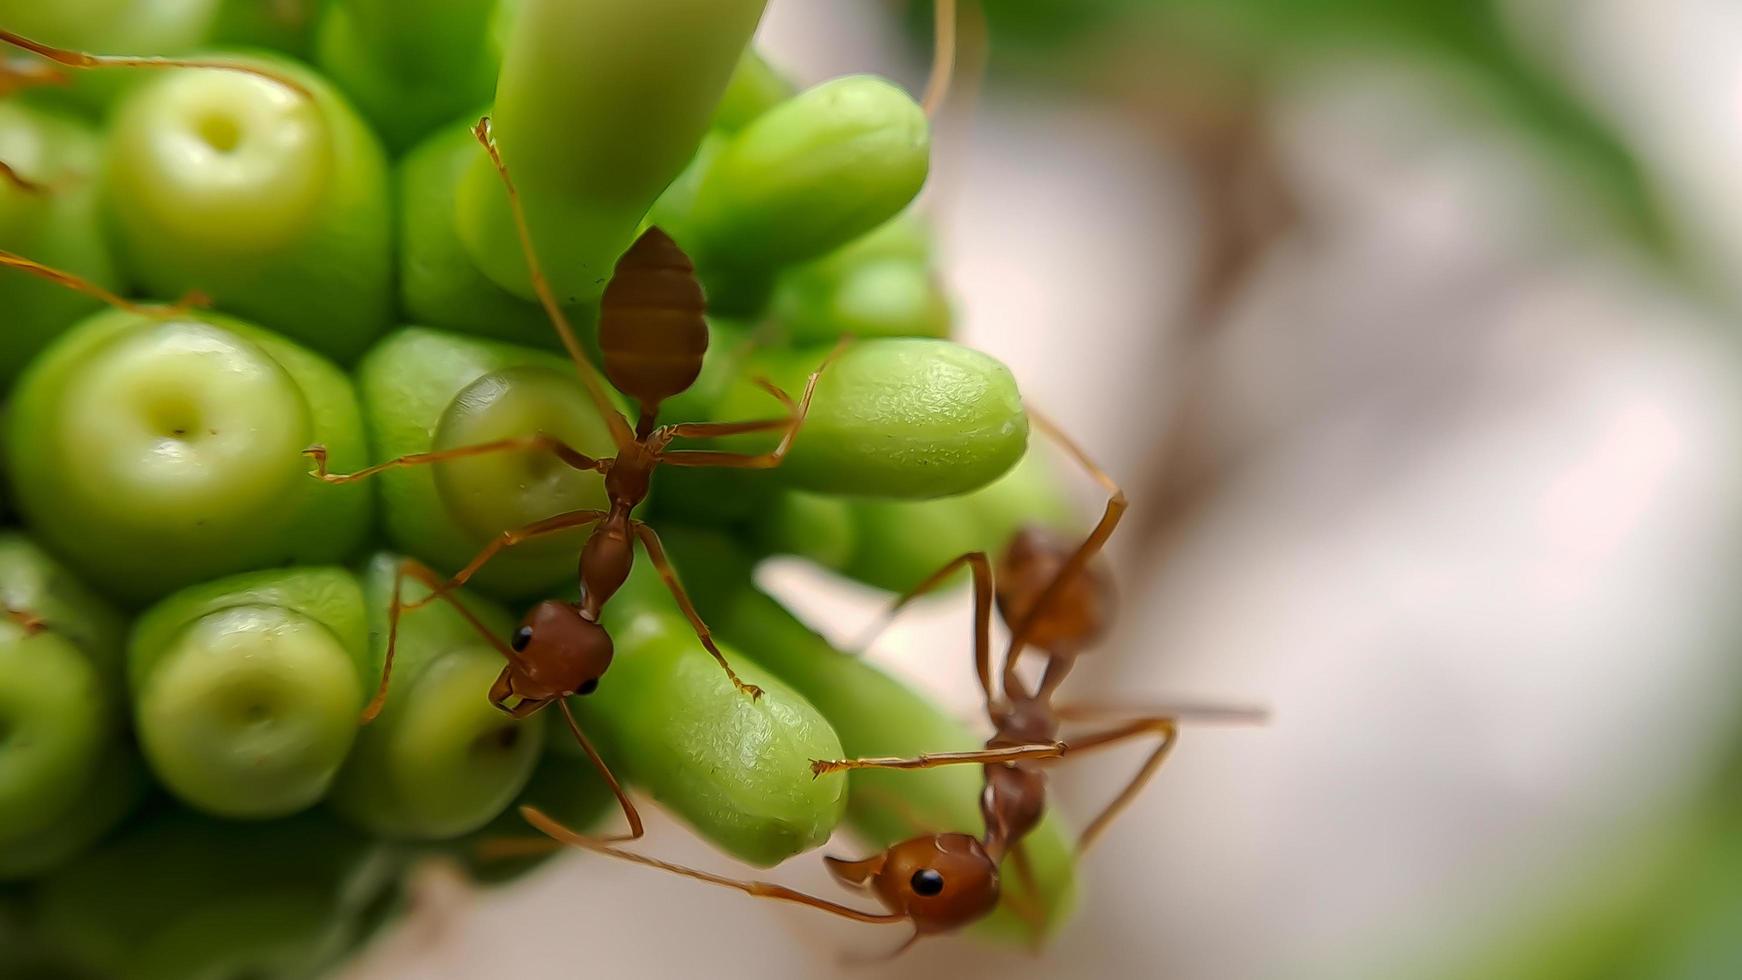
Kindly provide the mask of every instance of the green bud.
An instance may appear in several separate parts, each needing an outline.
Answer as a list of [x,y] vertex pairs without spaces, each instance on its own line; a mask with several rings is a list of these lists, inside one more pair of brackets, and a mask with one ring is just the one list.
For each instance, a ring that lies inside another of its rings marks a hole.
[[[513,21],[493,109],[495,140],[527,204],[527,216],[543,267],[557,296],[569,302],[597,298],[619,254],[630,244],[643,215],[691,157],[763,10],[764,0],[716,0],[708,4],[612,0],[523,0]],[[458,187],[459,229],[473,259],[493,281],[521,296],[533,296],[500,178],[481,153]]]
[[[1008,470],[1025,452],[1028,425],[1014,380],[1005,366],[986,355],[945,341],[920,339],[882,339],[851,343],[826,370],[818,384],[809,415],[788,456],[773,473],[784,484],[818,492],[907,498],[926,498],[962,493],[984,485]],[[716,405],[715,420],[743,420],[768,416],[769,397],[748,380],[763,372],[792,393],[801,390],[806,375],[821,363],[828,349],[809,348],[801,351],[763,351],[750,361],[742,378]],[[747,435],[718,441],[742,452],[772,448],[773,439]]]
[[225,317],[155,319],[111,310],[78,324],[39,357],[19,383],[8,417],[7,455],[18,507],[41,539],[96,586],[131,601],[147,600],[212,576],[294,561],[332,561],[353,552],[366,530],[368,499],[366,487],[329,487],[311,478],[301,451],[314,442],[329,446],[335,470],[355,469],[366,462],[361,420],[349,381],[329,362],[271,333]]
[[[462,176],[485,152],[470,134],[471,118],[442,127],[409,154],[400,165],[398,185],[398,246],[400,302],[410,321],[553,350],[561,344],[540,304],[506,291],[487,277],[474,262],[458,232],[455,189]],[[594,309],[570,309],[570,317],[578,324],[590,323]]]
[[808,760],[825,757],[840,744],[828,726],[804,698],[732,647],[722,647],[734,669],[747,682],[764,688],[756,700],[738,691],[698,641],[689,624],[652,593],[662,587],[646,563],[640,563],[632,580],[607,608],[606,621],[617,647],[614,665],[594,696],[572,699],[589,731],[596,731],[620,767],[618,776],[645,790],[717,847],[750,864],[766,868],[827,841],[845,806],[844,782],[835,776],[812,779]]
[[[363,731],[334,788],[330,801],[339,813],[373,833],[396,838],[445,839],[475,831],[503,812],[525,785],[537,761],[544,737],[542,716],[517,722],[489,703],[487,694],[504,664],[503,656],[450,606],[440,601],[401,615],[392,681],[382,714]],[[377,555],[363,576],[377,663],[385,654],[389,605],[400,562],[395,555]],[[509,636],[513,620],[505,610],[462,591],[455,596],[500,638]],[[406,579],[401,596],[407,604],[423,598],[429,590],[414,579]]]
[[930,137],[925,114],[904,91],[884,80],[868,76],[851,76],[824,82],[761,114],[732,138],[709,167],[695,198],[693,245],[699,265],[766,271],[819,256],[890,220],[914,199],[924,182],[929,166]]
[[[702,614],[720,633],[755,647],[762,662],[817,706],[839,735],[847,757],[912,756],[920,753],[979,749],[983,741],[945,711],[860,658],[839,653],[770,598],[751,587],[751,563],[726,539],[711,535],[673,532],[665,535]],[[981,769],[973,766],[948,766],[916,771],[852,771],[848,823],[871,846],[884,846],[919,833],[951,830],[977,834],[983,830],[978,804],[982,787]],[[1056,930],[1068,915],[1076,897],[1071,843],[1057,814],[1050,813],[1025,841],[1040,896],[1031,896],[1008,861],[1003,873],[1005,904],[978,929],[991,936],[1016,937],[1029,929],[1011,909],[1013,903],[1037,904],[1045,913],[1048,931]],[[960,648],[963,672],[971,670],[971,647],[965,641]]]
[[728,82],[725,92],[715,110],[712,122],[713,128],[728,133],[737,132],[771,109],[793,96],[797,89],[752,48],[744,51]]
[[170,298],[196,289],[212,297],[220,308],[255,320],[341,360],[352,360],[387,326],[392,312],[392,231],[386,163],[376,137],[322,78],[286,59],[251,60],[304,84],[313,98],[252,74],[217,70],[159,73],[117,107],[110,135],[106,189],[125,265],[147,291]]
[[362,592],[351,574],[331,567],[249,573],[191,587],[152,607],[138,621],[129,650],[129,670],[139,738],[150,765],[166,786],[190,804],[220,816],[259,819],[294,813],[323,798],[352,746],[366,691],[374,689]]
[[348,93],[391,149],[401,150],[472,109],[487,103],[494,91],[498,62],[487,32],[496,5],[493,0],[434,0],[412,5],[399,0],[339,0],[329,7],[319,27],[318,64]]
[[[615,455],[610,435],[566,359],[541,352],[418,328],[406,328],[383,341],[359,364],[358,379],[372,440],[379,459],[544,432],[586,453],[600,457]],[[458,570],[497,535],[562,511],[604,507],[603,482],[598,473],[570,468],[547,451],[503,453],[389,471],[373,479],[380,492],[387,535],[394,545],[446,574]],[[491,561],[472,583],[489,593],[517,597],[539,597],[573,588],[577,555],[588,531],[580,529],[524,543]]]

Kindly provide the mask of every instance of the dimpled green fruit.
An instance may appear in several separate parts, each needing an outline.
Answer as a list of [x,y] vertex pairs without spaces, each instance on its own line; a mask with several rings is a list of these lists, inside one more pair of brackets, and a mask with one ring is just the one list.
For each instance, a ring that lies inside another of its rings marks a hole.
[[[775,475],[783,484],[819,492],[914,499],[958,494],[981,487],[1010,469],[1024,453],[1029,426],[1010,370],[991,357],[947,341],[905,338],[852,342],[822,374],[805,425]],[[767,416],[767,396],[749,380],[763,372],[793,393],[801,390],[806,374],[822,362],[829,348],[809,348],[797,351],[767,350],[750,359],[744,374],[715,407],[715,420],[742,420]],[[747,435],[719,441],[740,451],[772,448],[773,439]]]
[[[410,321],[521,344],[557,349],[559,340],[539,303],[502,289],[478,268],[459,235],[454,190],[462,176],[485,152],[469,131],[470,120],[459,120],[438,129],[404,158],[398,169],[398,274],[400,303]],[[579,325],[589,322],[591,311],[571,309],[568,315]]]
[[618,655],[595,695],[571,699],[589,731],[596,731],[609,757],[620,764],[618,775],[646,792],[716,846],[746,863],[766,868],[826,842],[845,808],[845,781],[834,775],[813,780],[808,762],[839,750],[836,736],[806,700],[731,646],[722,649],[744,682],[764,688],[756,700],[738,691],[700,644],[690,625],[673,610],[648,562],[640,562],[630,582],[605,610]]
[[128,665],[139,739],[158,779],[185,801],[212,814],[249,820],[282,816],[310,806],[325,795],[354,741],[366,690],[374,689],[363,595],[353,575],[338,568],[301,568],[250,573],[191,587],[150,608],[137,623],[130,645]]
[[494,0],[427,0],[413,5],[400,0],[335,0],[321,19],[317,44],[318,64],[348,93],[391,150],[400,150],[463,113],[490,100],[499,66],[487,33],[496,5]]
[[[488,691],[505,663],[502,654],[446,603],[437,602],[401,615],[394,670],[383,711],[361,734],[334,787],[330,801],[336,810],[361,827],[385,837],[444,840],[477,830],[501,814],[529,780],[545,737],[543,716],[516,721],[488,702]],[[401,560],[384,553],[371,559],[363,578],[377,663],[384,657],[391,595]],[[510,635],[513,620],[502,608],[463,591],[454,595],[502,641]],[[402,601],[414,603],[429,593],[415,578],[405,580]]]
[[[219,0],[4,0],[0,0],[0,23],[10,30],[44,43],[96,53],[172,56],[187,53],[211,37]],[[71,101],[89,107],[99,106],[141,82],[144,72],[114,71],[69,72],[68,84],[32,93],[40,96]]]
[[[11,101],[0,103],[0,157],[21,177],[38,185],[31,191],[0,178],[0,249],[26,256],[108,288],[118,286],[118,276],[104,237],[96,183],[87,176],[97,171],[100,148],[96,137],[82,124]],[[100,305],[100,300],[20,272],[0,269],[0,392],[4,392],[28,361],[58,333]]]
[[697,192],[692,216],[698,265],[768,270],[819,256],[883,224],[907,207],[923,185],[929,168],[930,132],[923,110],[903,91],[885,80],[869,76],[848,76],[824,82],[764,112],[731,138],[712,163]]
[[329,362],[267,331],[215,314],[157,319],[112,310],[83,321],[42,354],[19,381],[7,419],[7,458],[19,509],[38,536],[97,588],[136,603],[214,576],[274,564],[331,561],[353,552],[366,532],[369,499],[366,488],[326,486],[310,477],[301,450],[316,441],[329,447],[335,469],[355,469],[367,461],[361,418],[350,382]]
[[121,819],[143,792],[143,771],[134,752],[123,744],[120,704],[125,623],[117,613],[32,542],[15,533],[0,533],[0,606],[38,619],[41,630],[32,635],[14,621],[0,619],[0,879],[28,877],[42,872],[89,845]]
[[124,738],[111,737],[104,752],[80,772],[81,790],[49,822],[33,831],[15,836],[0,835],[0,881],[40,878],[85,851],[118,827],[146,796],[152,784],[142,760]]
[[[358,368],[358,381],[375,452],[380,459],[544,432],[596,457],[615,455],[610,435],[566,359],[548,353],[419,328],[408,328],[392,334],[368,354]],[[448,575],[458,570],[498,534],[566,510],[599,508],[606,503],[600,474],[569,468],[548,451],[503,453],[388,471],[373,479],[381,495],[386,533],[394,545]],[[519,598],[538,598],[573,587],[577,558],[585,529],[543,537],[515,548],[491,561],[472,583],[485,592]]]
[[[945,711],[860,658],[839,653],[777,603],[751,586],[752,565],[730,540],[709,533],[672,533],[668,542],[702,614],[722,634],[755,648],[764,664],[818,707],[839,735],[847,757],[894,756],[977,749],[984,741]],[[954,830],[977,835],[984,829],[978,805],[983,781],[979,766],[946,766],[920,771],[856,771],[851,774],[848,825],[870,845],[880,847],[922,833]],[[1050,812],[1025,842],[1040,895],[1033,895],[1008,860],[1003,869],[1004,901],[997,913],[975,928],[992,937],[1032,937],[1033,930],[1015,909],[1018,904],[1044,912],[1045,932],[1055,932],[1073,908],[1076,890],[1071,840],[1056,813]],[[962,671],[970,671],[971,644],[967,636],[939,653],[960,658]]]
[[388,324],[392,311],[392,227],[386,159],[374,135],[326,81],[288,59],[251,59],[247,61],[286,75],[313,93],[313,97],[249,73],[215,70],[160,73],[118,105],[111,128],[105,177],[107,194],[125,267],[149,292],[172,297],[196,289],[213,298],[220,309],[250,318],[342,361],[354,359]]
[[[495,140],[527,204],[527,218],[542,264],[557,296],[568,302],[598,297],[619,254],[630,245],[642,216],[691,157],[760,18],[766,0],[521,0],[510,30],[492,112]],[[478,156],[458,187],[459,231],[475,262],[498,285],[531,298],[531,284],[499,177],[488,160]]]
[[108,700],[95,665],[67,638],[48,630],[31,635],[10,620],[0,620],[0,842],[39,831],[56,821],[84,787],[88,771],[103,750],[110,727]]

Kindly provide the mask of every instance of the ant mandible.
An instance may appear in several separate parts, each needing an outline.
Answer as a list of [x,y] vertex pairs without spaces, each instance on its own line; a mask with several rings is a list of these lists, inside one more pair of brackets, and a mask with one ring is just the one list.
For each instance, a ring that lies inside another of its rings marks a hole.
[[[1051,699],[1078,656],[1105,632],[1111,609],[1111,581],[1093,562],[1127,507],[1121,489],[1051,422],[1031,411],[1033,424],[1062,445],[1110,494],[1103,516],[1088,537],[1075,546],[1047,532],[1031,529],[1019,531],[998,567],[997,607],[1013,631],[999,685],[992,683],[990,622],[994,595],[993,564],[982,551],[963,555],[945,565],[892,606],[889,615],[967,566],[974,582],[976,669],[985,698],[985,712],[995,731],[982,750],[917,756],[812,762],[813,775],[856,769],[922,769],[961,763],[984,766],[983,834],[927,833],[897,843],[879,853],[858,861],[824,857],[834,878],[846,885],[868,889],[888,911],[868,912],[770,883],[734,879],[613,848],[573,832],[534,807],[521,808],[529,823],[555,840],[767,898],[795,902],[865,923],[911,923],[914,935],[889,955],[899,955],[923,937],[953,932],[991,913],[1002,895],[999,866],[1008,854],[1032,895],[1035,885],[1022,843],[1045,814],[1047,785],[1043,763],[1153,735],[1159,741],[1137,773],[1079,836],[1076,852],[1084,853],[1157,771],[1176,742],[1179,721],[1185,716],[1225,720],[1256,720],[1262,712],[1207,707],[1150,714],[1054,705]],[[1065,741],[1059,734],[1064,721],[1090,721],[1116,714],[1145,714]],[[1030,641],[1046,658],[1041,681],[1032,691],[1016,669],[1019,658]]]
[[[304,452],[316,462],[314,475],[332,484],[358,481],[387,470],[509,451],[547,451],[571,467],[602,473],[610,509],[569,511],[500,534],[446,582],[415,560],[401,563],[391,604],[389,640],[379,688],[362,715],[365,724],[374,719],[385,703],[392,668],[399,615],[438,599],[453,605],[508,661],[489,692],[491,703],[521,719],[556,701],[572,733],[612,788],[631,827],[628,840],[642,836],[639,815],[579,726],[564,698],[592,693],[613,659],[613,642],[600,620],[603,608],[628,578],[638,540],[705,649],[715,658],[738,690],[755,698],[763,692],[739,679],[684,590],[654,529],[630,515],[649,493],[652,473],[660,465],[765,469],[780,465],[803,424],[819,378],[833,353],[809,375],[797,401],[763,377],[755,381],[788,409],[786,417],[741,422],[657,424],[660,403],[688,389],[698,377],[708,342],[704,294],[689,258],[657,227],[647,229],[620,258],[600,301],[599,336],[606,378],[639,406],[634,426],[613,406],[545,278],[533,247],[518,192],[494,144],[487,116],[473,129],[503,181],[534,289],[575,365],[591,400],[608,426],[618,451],[614,459],[595,459],[544,433],[399,457],[346,475],[327,472],[325,447],[315,446]],[[581,550],[579,562],[580,601],[544,600],[527,613],[506,645],[450,595],[502,551],[532,539],[589,525],[593,528]],[[776,448],[758,455],[668,448],[678,438],[703,438],[781,430]],[[407,576],[423,581],[432,591],[415,602],[401,603],[401,588]]]

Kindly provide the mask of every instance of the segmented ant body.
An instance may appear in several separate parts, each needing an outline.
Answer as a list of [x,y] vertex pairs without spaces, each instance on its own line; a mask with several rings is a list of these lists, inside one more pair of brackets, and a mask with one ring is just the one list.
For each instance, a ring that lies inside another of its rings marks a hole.
[[[1116,484],[1055,426],[1031,412],[1035,426],[1054,438],[1110,492],[1104,515],[1088,537],[1075,545],[1044,530],[1019,531],[1002,558],[995,588],[993,562],[981,551],[960,556],[929,577],[892,607],[890,617],[913,599],[948,580],[965,565],[973,575],[975,613],[975,660],[987,717],[995,731],[981,750],[902,757],[812,762],[813,775],[857,769],[924,769],[947,765],[976,764],[984,767],[983,834],[927,833],[906,839],[860,861],[825,857],[830,872],[843,884],[868,890],[886,911],[869,912],[765,882],[738,880],[616,849],[572,832],[533,807],[521,811],[534,826],[556,840],[759,896],[799,903],[857,921],[911,924],[914,934],[890,955],[897,955],[922,938],[955,931],[986,916],[998,905],[1002,892],[999,867],[1007,855],[1034,890],[1022,841],[1039,825],[1047,806],[1047,763],[1150,736],[1158,741],[1137,773],[1080,834],[1077,853],[1085,851],[1153,776],[1175,743],[1180,718],[1254,720],[1261,713],[1234,709],[1199,709],[1146,712],[1055,705],[1052,698],[1078,657],[1105,633],[1112,607],[1110,579],[1094,561],[1126,509],[1125,497]],[[997,683],[992,672],[991,615],[994,601],[1013,632]],[[1042,656],[1041,682],[1031,687],[1016,668],[1025,650]],[[1064,724],[1099,720],[1103,727],[1061,739]],[[1119,715],[1128,720],[1108,723],[1106,718]],[[518,849],[506,843],[503,854]]]
[[[631,828],[626,840],[642,836],[639,815],[582,732],[564,698],[593,693],[611,663],[614,645],[600,618],[604,607],[628,578],[639,541],[699,639],[739,690],[755,698],[761,690],[738,679],[685,592],[654,529],[630,515],[650,492],[653,471],[661,465],[763,469],[778,466],[798,433],[827,360],[811,373],[797,401],[763,378],[757,381],[787,409],[786,417],[742,422],[658,424],[659,404],[691,387],[699,373],[708,342],[704,295],[690,260],[662,230],[649,227],[619,260],[600,304],[599,339],[607,379],[638,406],[633,426],[612,404],[591,362],[586,358],[537,261],[514,182],[493,144],[487,117],[473,131],[497,168],[510,199],[535,291],[568,351],[597,410],[608,425],[618,451],[614,459],[593,458],[543,433],[395,458],[348,475],[327,472],[325,448],[316,445],[305,452],[317,463],[314,475],[330,483],[350,483],[392,469],[511,451],[545,451],[572,467],[602,473],[609,507],[565,512],[501,534],[445,582],[415,560],[402,563],[390,612],[390,637],[380,685],[363,716],[367,724],[386,702],[400,614],[438,599],[453,606],[502,653],[507,662],[489,692],[491,702],[516,717],[526,717],[555,702],[575,736],[612,787]],[[493,635],[451,595],[500,552],[532,539],[591,525],[579,558],[580,601],[546,600],[527,612],[507,644]],[[781,431],[777,447],[761,455],[669,448],[674,440]],[[414,603],[400,601],[405,577],[420,579],[432,592]]]

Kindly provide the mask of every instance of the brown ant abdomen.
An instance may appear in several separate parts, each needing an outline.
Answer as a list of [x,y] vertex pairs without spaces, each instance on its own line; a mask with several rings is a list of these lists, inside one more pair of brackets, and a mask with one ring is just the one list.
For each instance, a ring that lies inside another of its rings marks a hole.
[[605,374],[617,389],[641,404],[645,413],[653,411],[659,403],[688,389],[698,377],[709,341],[705,297],[691,261],[670,237],[656,227],[649,227],[621,257],[601,299],[598,334]]

